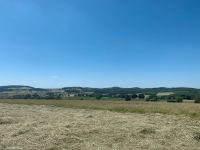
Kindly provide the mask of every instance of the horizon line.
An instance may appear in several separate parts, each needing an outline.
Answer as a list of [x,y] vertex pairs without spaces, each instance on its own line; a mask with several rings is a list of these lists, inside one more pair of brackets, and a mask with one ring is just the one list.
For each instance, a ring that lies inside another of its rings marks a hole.
[[52,88],[50,87],[46,88],[48,87],[44,88],[46,87],[39,87],[28,85],[22,85],[19,84],[15,85],[0,85],[0,87],[13,86],[21,86],[34,88],[47,89],[57,89],[68,88],[72,87],[77,88],[96,88],[100,89],[109,88],[138,88],[143,89],[147,89],[151,88],[149,89],[158,88],[170,88],[168,89],[173,88],[187,88],[196,89],[200,89],[200,88],[191,87],[181,86],[176,86],[172,87],[174,86],[170,87],[166,86],[150,87],[130,87],[114,86],[102,87],[98,87],[82,86],[65,86]]

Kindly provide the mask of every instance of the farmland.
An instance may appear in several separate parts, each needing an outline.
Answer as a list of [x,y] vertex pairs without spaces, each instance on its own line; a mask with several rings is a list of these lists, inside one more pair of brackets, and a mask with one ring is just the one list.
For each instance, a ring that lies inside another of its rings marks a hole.
[[44,0],[0,0],[0,81],[0,150],[200,150],[200,51],[200,0],[162,0],[68,0],[52,1]]
[[[25,149],[23,150],[30,149],[35,150],[39,149],[44,150],[74,149],[79,150],[92,150],[96,149],[103,150],[111,150],[113,149],[118,150],[125,149],[123,150],[134,149],[139,150],[143,149],[154,150],[154,149],[163,150],[180,150],[178,149],[186,150],[190,149],[195,150],[199,149],[200,143],[200,124],[198,120],[189,117],[156,113],[131,113],[127,112],[125,113],[113,112],[106,110],[95,110],[94,106],[99,106],[99,109],[106,109],[120,105],[120,107],[130,106],[132,110],[134,105],[141,108],[142,103],[128,103],[125,106],[124,102],[117,102],[108,107],[111,102],[86,101],[81,103],[80,101],[71,101],[63,107],[54,107],[59,103],[63,104],[65,101],[58,101],[56,104],[55,101],[30,101],[26,103],[27,105],[23,105],[24,101],[14,101],[18,104],[12,104],[0,103],[0,149],[13,149],[18,150]],[[154,103],[152,103],[148,106],[147,104],[147,110],[151,108]],[[92,109],[78,109],[84,107],[88,108],[89,104]],[[184,104],[190,107],[195,107],[188,104]],[[12,101],[6,101],[9,103],[15,103]],[[158,103],[158,107],[162,105]],[[173,104],[175,108],[178,106]],[[63,108],[65,107],[73,107],[71,108]]]
[[54,100],[61,99],[65,100],[68,99],[75,99],[73,100],[80,99],[110,99],[115,100],[119,99],[128,100],[140,100],[145,99],[149,101],[165,101],[178,102],[182,102],[183,99],[192,100],[196,99],[195,100],[199,102],[200,102],[200,89],[190,88],[180,88],[182,87],[176,88],[122,88],[118,87],[104,88],[100,88],[78,87],[67,87],[55,89],[44,89],[27,86],[18,85],[12,86],[0,86],[0,99],[36,99],[34,100],[41,99],[49,99]]
[[157,113],[173,115],[188,116],[195,119],[200,119],[200,104],[191,103],[187,101],[184,103],[177,103],[157,102],[136,101],[127,101],[111,100],[113,99],[107,100],[26,100],[11,100],[5,99],[7,100],[0,100],[0,103],[16,104],[37,105],[47,105],[61,107],[79,109],[86,109],[103,110],[107,110],[116,112],[120,112],[125,113],[123,112],[137,113],[144,114],[153,113]]

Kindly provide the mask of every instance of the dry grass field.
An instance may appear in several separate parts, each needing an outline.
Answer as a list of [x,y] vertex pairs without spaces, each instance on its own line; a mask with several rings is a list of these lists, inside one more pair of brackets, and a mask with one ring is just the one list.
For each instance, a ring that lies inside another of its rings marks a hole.
[[200,120],[200,104],[190,103],[187,101],[183,103],[175,103],[159,102],[155,102],[135,101],[122,101],[106,100],[108,101],[102,100],[0,100],[0,103],[16,104],[37,105],[46,105],[62,107],[68,108],[85,109],[103,110],[107,110],[117,112],[124,112],[139,113],[143,114],[148,113],[146,114],[153,113],[157,113],[174,115],[187,116]]
[[[29,101],[30,105],[6,104],[0,103],[0,150],[80,150],[158,150],[196,150],[200,149],[200,123],[197,119],[193,119],[185,115],[170,115],[163,113],[149,113],[150,109],[154,110],[152,104],[156,110],[158,106],[165,105],[159,109],[164,109],[169,104],[151,103],[145,109],[144,102],[137,103],[113,102],[85,101],[80,104],[80,101],[72,102],[71,101],[64,107],[76,107],[77,109],[60,107],[56,107],[52,105],[53,101],[48,101],[49,106],[45,105],[41,105],[43,101],[37,101],[40,105],[32,105],[33,101]],[[148,110],[147,112],[143,111],[139,113],[122,113],[105,110],[93,110],[98,105],[98,109],[105,107],[104,109],[117,108],[117,104],[128,109],[138,108]],[[168,110],[169,114],[177,108],[181,107],[184,110],[186,106],[183,104],[170,104]],[[86,103],[93,109],[78,109],[86,105]],[[193,105],[187,104],[189,109],[194,107],[197,110],[198,105]],[[17,103],[21,103],[24,101],[17,101]],[[176,112],[179,113],[180,109]]]

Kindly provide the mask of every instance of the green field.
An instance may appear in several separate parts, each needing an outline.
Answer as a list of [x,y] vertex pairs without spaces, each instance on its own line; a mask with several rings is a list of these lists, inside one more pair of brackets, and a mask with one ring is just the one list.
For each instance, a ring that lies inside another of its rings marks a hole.
[[113,101],[109,100],[105,101],[101,100],[0,100],[0,103],[16,104],[35,105],[46,105],[62,107],[68,108],[87,109],[107,110],[111,111],[120,112],[143,113],[141,114],[148,113],[157,113],[175,115],[183,115],[188,116],[194,118],[200,119],[200,106],[199,104],[191,103],[175,103],[159,102],[155,102],[135,101]]

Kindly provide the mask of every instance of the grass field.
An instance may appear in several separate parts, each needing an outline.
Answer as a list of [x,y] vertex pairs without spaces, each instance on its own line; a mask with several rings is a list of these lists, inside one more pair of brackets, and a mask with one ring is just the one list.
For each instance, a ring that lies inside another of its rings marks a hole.
[[[17,103],[21,105],[11,104],[0,103],[0,150],[200,150],[200,122],[189,117],[154,113],[146,113],[151,111],[154,112],[160,111],[172,113],[172,114],[179,113],[187,107],[183,104],[148,103],[140,102],[123,102],[81,101],[27,101],[6,101],[10,103]],[[126,106],[128,111],[139,112],[141,113],[121,113],[104,110],[94,110],[95,108],[102,109],[111,109],[115,111],[123,111]],[[42,104],[65,106],[63,107],[85,108],[93,108],[91,109],[76,109],[50,106],[46,106]],[[197,109],[199,105],[188,105],[188,108],[193,108]],[[29,105],[22,105],[22,103],[31,104]],[[168,107],[168,109],[164,109],[164,105]],[[176,107],[179,111],[174,111]],[[144,104],[147,105],[146,110]],[[33,104],[40,104],[38,105],[31,105]],[[160,109],[159,106],[163,106]]]
[[135,101],[111,101],[91,100],[0,100],[0,103],[16,104],[37,105],[48,105],[61,107],[70,108],[87,109],[104,110],[108,110],[118,112],[123,112],[140,113],[144,114],[145,113],[157,113],[175,115],[183,115],[198,119],[200,119],[200,104],[190,103],[175,103],[159,102],[155,102]]

